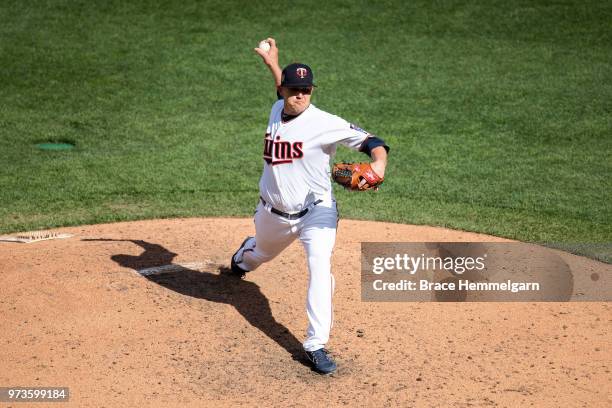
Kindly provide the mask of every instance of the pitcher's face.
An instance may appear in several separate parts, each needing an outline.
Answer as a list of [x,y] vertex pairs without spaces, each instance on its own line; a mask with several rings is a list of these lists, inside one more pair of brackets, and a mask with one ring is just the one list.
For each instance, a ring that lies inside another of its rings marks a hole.
[[291,115],[297,115],[303,112],[310,104],[311,95],[313,90],[313,87],[301,88],[294,88],[280,87],[280,93],[284,100],[284,113]]

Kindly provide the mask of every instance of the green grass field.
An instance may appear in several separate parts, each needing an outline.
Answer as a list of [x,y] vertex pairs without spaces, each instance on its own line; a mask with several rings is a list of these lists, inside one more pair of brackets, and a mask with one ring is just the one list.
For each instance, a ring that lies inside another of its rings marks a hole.
[[[377,194],[353,194],[337,191],[343,217],[442,226],[573,248],[580,243],[579,252],[609,260],[583,244],[612,242],[612,34],[612,3],[592,1],[316,1],[268,2],[224,1],[108,1],[103,4],[81,1],[4,1],[0,5],[0,203],[0,232],[158,217],[251,216],[258,195],[257,184],[262,166],[262,138],[274,95],[270,74],[252,50],[263,37],[275,36],[281,52],[281,65],[298,60],[312,65],[318,86],[312,102],[384,138],[392,148],[385,186]],[[36,142],[69,141],[77,146],[70,152],[37,151]],[[358,153],[341,150],[338,160],[366,158]]]

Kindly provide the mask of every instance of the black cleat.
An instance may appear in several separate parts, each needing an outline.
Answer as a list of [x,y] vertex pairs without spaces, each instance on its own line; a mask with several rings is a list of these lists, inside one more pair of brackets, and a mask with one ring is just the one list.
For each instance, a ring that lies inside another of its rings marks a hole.
[[325,349],[320,349],[313,352],[306,351],[306,354],[310,362],[313,369],[317,372],[321,374],[332,374],[337,368],[337,366],[333,359],[328,355],[328,351]]
[[242,243],[239,249],[232,255],[231,260],[231,270],[232,274],[240,278],[244,278],[245,274],[250,271],[248,271],[243,269],[238,266],[235,260],[235,257],[238,253],[244,246],[248,240],[252,238],[253,237],[247,237]]

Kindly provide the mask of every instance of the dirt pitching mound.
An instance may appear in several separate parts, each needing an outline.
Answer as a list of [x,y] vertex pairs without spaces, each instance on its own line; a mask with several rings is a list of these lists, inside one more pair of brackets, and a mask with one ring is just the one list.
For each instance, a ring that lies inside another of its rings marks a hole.
[[[58,229],[75,236],[26,244],[0,242],[0,368],[0,386],[69,386],[70,402],[61,406],[95,407],[134,406],[318,406],[329,405],[461,407],[466,406],[610,406],[612,334],[609,329],[612,317],[608,303],[391,303],[362,302],[360,292],[360,239],[366,236],[368,241],[504,241],[493,237],[438,228],[356,221],[341,221],[332,263],[336,280],[335,321],[329,346],[339,366],[337,374],[326,378],[313,373],[304,362],[301,345],[307,323],[305,311],[307,276],[302,248],[295,242],[281,256],[241,280],[229,279],[220,273],[243,238],[255,232],[251,219],[173,219]],[[591,276],[610,276],[612,266],[560,252],[571,270]]]

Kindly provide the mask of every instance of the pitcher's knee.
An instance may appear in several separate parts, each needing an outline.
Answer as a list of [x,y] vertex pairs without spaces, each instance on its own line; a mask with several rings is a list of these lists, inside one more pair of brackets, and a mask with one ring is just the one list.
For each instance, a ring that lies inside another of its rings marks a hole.
[[329,271],[331,267],[331,253],[323,252],[318,253],[312,253],[308,255],[307,260],[310,269],[316,268],[317,269],[325,269]]

